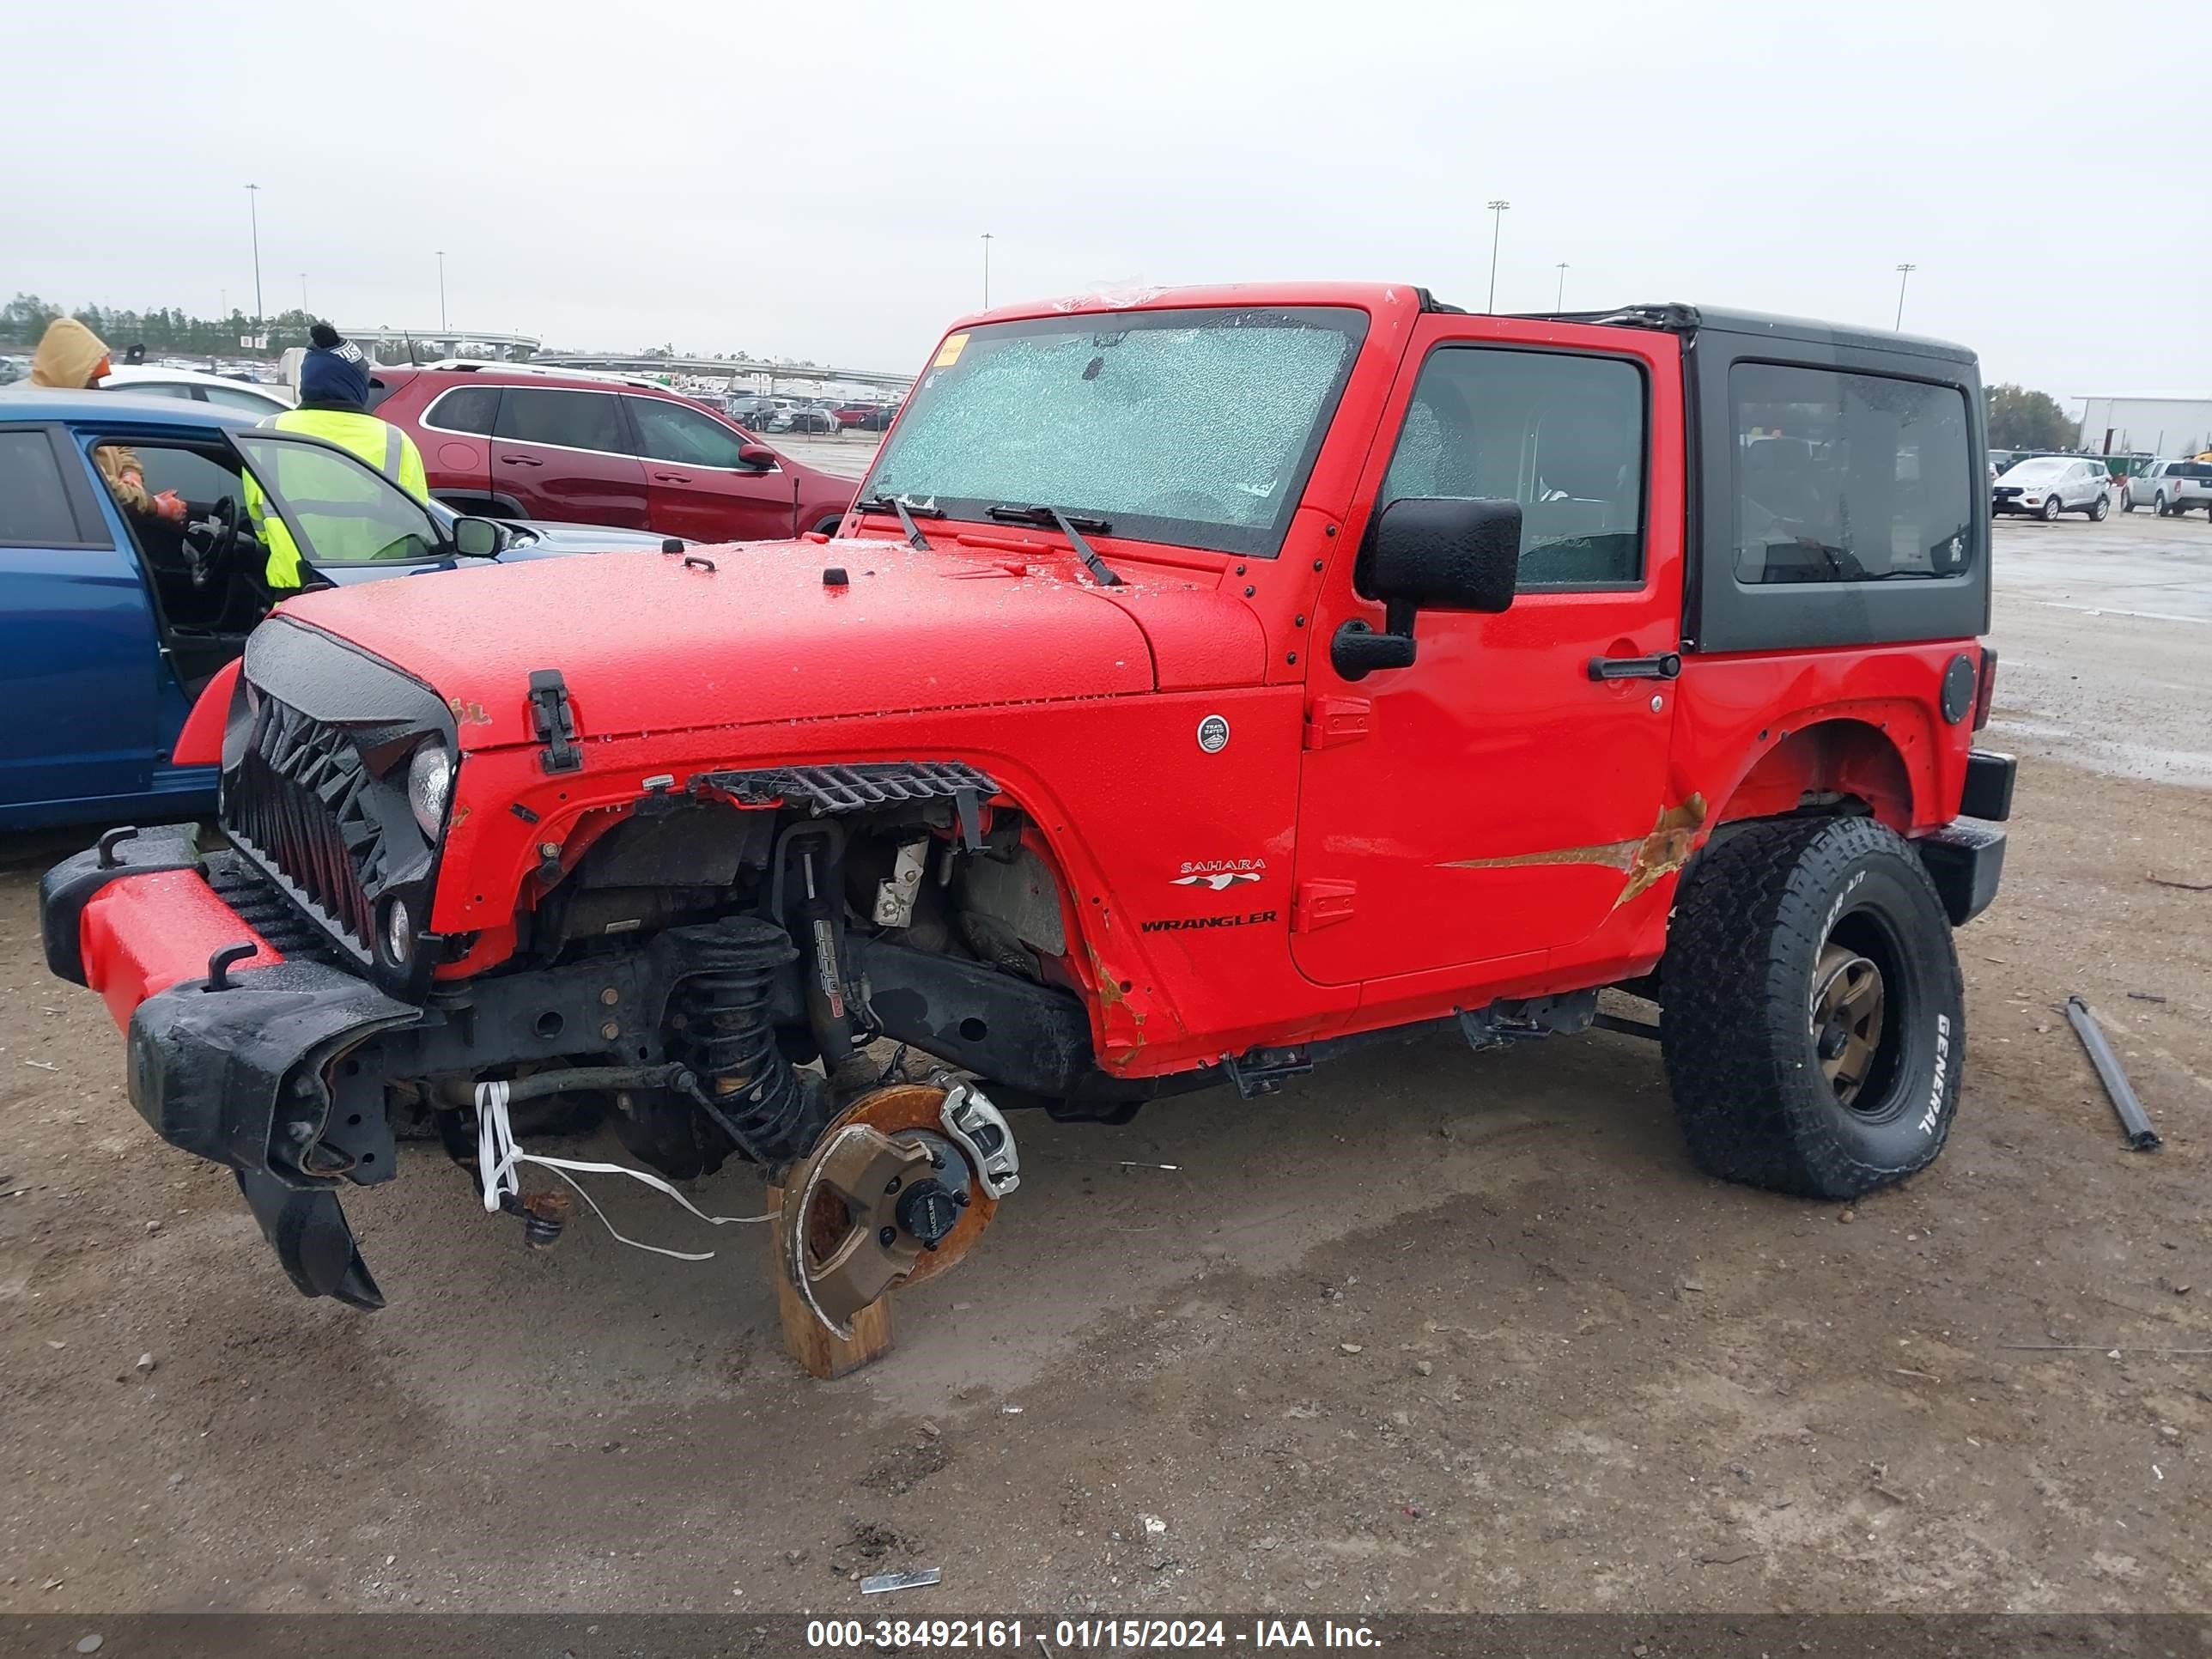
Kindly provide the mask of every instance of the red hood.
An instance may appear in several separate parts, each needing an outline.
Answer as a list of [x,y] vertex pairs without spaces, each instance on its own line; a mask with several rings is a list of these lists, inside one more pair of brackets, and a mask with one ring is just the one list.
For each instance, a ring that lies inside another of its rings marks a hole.
[[[1181,579],[1135,580],[1115,596],[1071,578],[1071,560],[1026,563],[871,540],[750,544],[700,550],[712,572],[665,554],[618,552],[365,583],[304,596],[283,606],[284,616],[345,639],[420,678],[456,708],[462,746],[474,750],[529,742],[528,676],[539,668],[562,672],[583,735],[602,738],[684,726],[751,724],[921,709],[1123,695],[1169,687],[1256,681],[1264,669],[1264,637],[1249,608]],[[846,569],[848,586],[825,586],[825,568]]]

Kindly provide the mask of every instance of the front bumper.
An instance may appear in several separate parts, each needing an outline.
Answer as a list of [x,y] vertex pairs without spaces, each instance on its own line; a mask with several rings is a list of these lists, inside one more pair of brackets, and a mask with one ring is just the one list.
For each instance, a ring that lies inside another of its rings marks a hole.
[[[593,1067],[608,1090],[665,1085],[667,1008],[676,986],[698,969],[685,929],[666,930],[639,950],[455,984],[419,1006],[371,985],[293,900],[235,850],[201,853],[188,825],[112,835],[48,872],[41,886],[41,921],[49,964],[58,975],[100,992],[127,1038],[129,1094],[137,1110],[170,1145],[229,1168],[288,1273],[300,1290],[373,1309],[382,1298],[358,1255],[337,1195],[340,1182],[374,1185],[396,1174],[398,1138],[387,1102],[408,1095],[423,1110],[454,1104],[471,1079]],[[796,971],[778,977],[769,1009],[774,1024],[803,1019],[804,996]]]
[[374,1034],[416,1023],[422,1011],[386,996],[352,973],[310,958],[289,958],[209,883],[214,862],[199,855],[191,826],[170,826],[80,854],[50,871],[41,884],[41,929],[49,964],[58,975],[99,991],[127,1036],[129,1097],[142,1116],[172,1146],[233,1169],[254,1214],[299,1289],[369,1308],[382,1305],[332,1190],[341,1178],[365,1184],[391,1178],[397,1156],[377,1078],[343,1076],[342,1059]]

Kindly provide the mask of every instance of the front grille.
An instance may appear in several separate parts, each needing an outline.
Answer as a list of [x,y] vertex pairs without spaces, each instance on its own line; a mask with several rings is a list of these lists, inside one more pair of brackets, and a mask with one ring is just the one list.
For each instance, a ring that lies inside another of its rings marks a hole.
[[325,932],[307,919],[260,869],[235,849],[217,849],[206,854],[202,861],[202,873],[215,893],[243,921],[286,958],[343,965],[344,955]]
[[263,697],[245,753],[227,783],[222,818],[225,831],[319,921],[367,957],[375,932],[370,891],[381,878],[383,830],[367,795],[379,787],[346,734],[266,696]]

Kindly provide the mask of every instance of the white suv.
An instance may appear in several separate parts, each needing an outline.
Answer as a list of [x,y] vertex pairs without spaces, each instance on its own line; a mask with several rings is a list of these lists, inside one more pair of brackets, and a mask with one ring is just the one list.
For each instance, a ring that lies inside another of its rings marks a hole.
[[2016,464],[1999,477],[1992,489],[1992,510],[1998,514],[2021,513],[2054,521],[2064,512],[2080,512],[2100,522],[2110,512],[2110,476],[2101,462],[2063,455],[2035,457]]
[[2179,515],[2192,507],[2203,507],[2212,517],[2212,463],[2198,460],[2159,460],[2149,465],[2142,474],[2128,479],[2123,505],[2126,512],[2140,505],[2153,506],[2160,516]]

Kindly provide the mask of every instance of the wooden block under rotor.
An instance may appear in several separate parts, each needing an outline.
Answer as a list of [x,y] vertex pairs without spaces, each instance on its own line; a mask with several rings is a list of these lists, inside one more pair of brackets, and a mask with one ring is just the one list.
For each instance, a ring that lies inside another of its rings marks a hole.
[[[854,1335],[849,1340],[836,1337],[813,1314],[795,1286],[785,1246],[785,1229],[780,1224],[771,1226],[770,1259],[784,1346],[792,1358],[814,1378],[828,1380],[848,1375],[892,1351],[895,1340],[890,1296],[887,1295],[854,1314],[851,1322]],[[768,1209],[773,1213],[781,1213],[784,1189],[773,1186],[767,1188]]]

